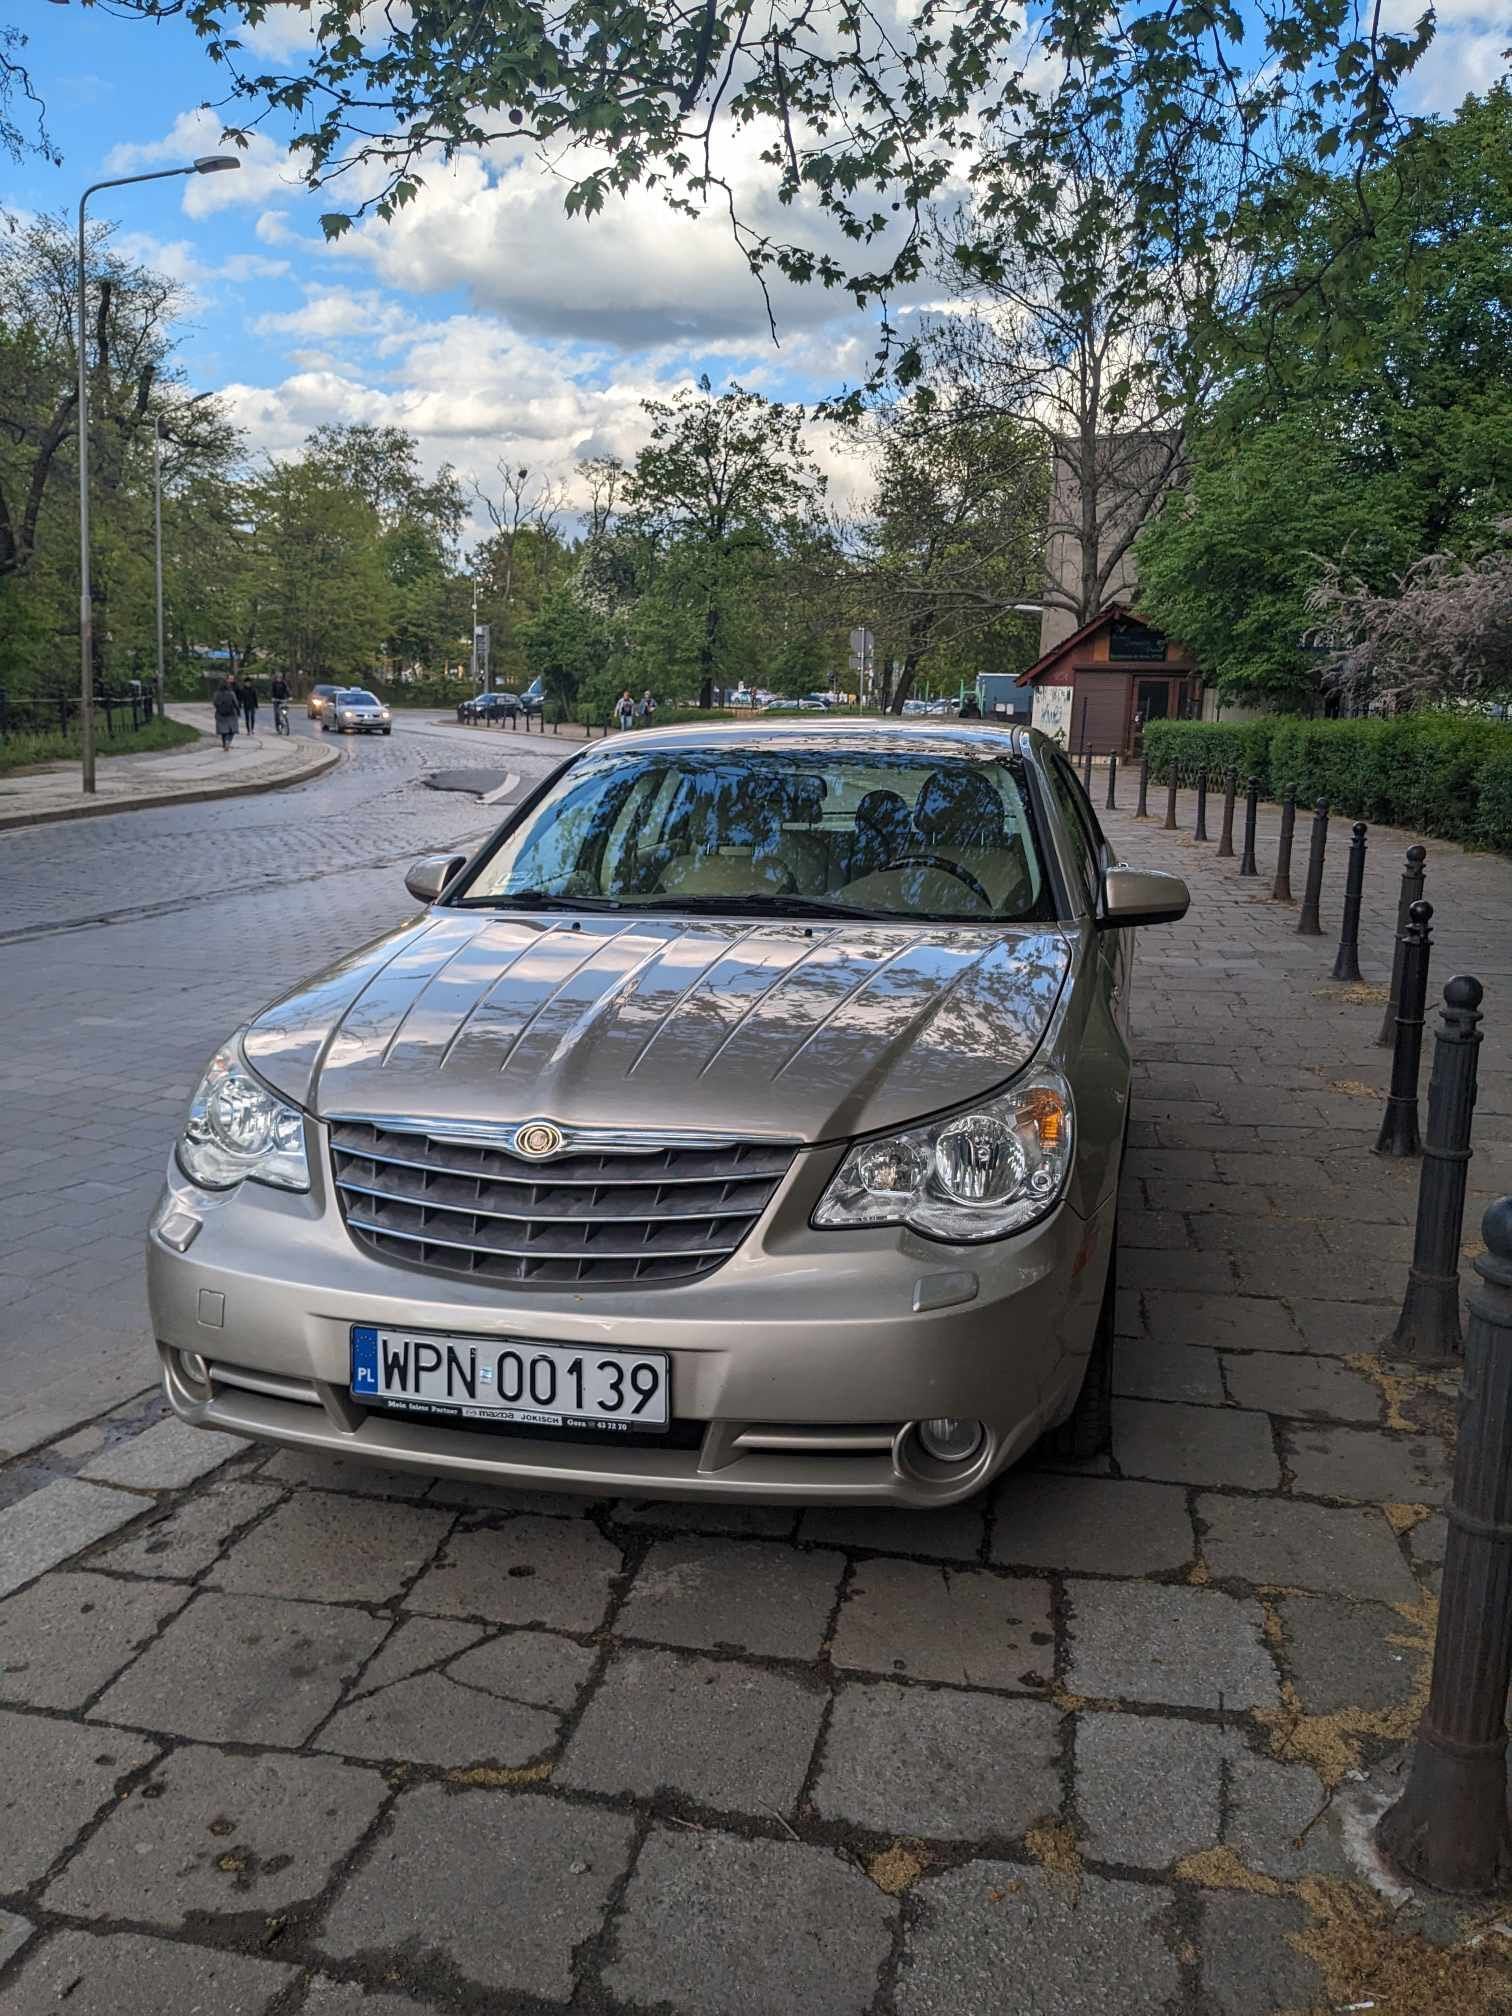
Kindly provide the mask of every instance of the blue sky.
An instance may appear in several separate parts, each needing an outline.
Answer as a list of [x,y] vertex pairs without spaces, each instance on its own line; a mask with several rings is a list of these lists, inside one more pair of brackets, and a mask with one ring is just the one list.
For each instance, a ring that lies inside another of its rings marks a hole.
[[[425,460],[486,478],[498,456],[560,477],[581,454],[633,451],[644,436],[643,397],[662,396],[706,368],[716,383],[733,376],[776,397],[819,397],[863,375],[874,341],[873,325],[815,289],[777,297],[782,349],[771,346],[763,302],[716,215],[698,223],[672,217],[656,195],[637,195],[591,222],[562,215],[562,185],[533,158],[464,158],[452,169],[428,169],[425,193],[393,226],[373,221],[333,246],[324,242],[316,219],[327,203],[302,191],[276,133],[258,135],[239,172],[105,192],[91,210],[117,220],[123,250],[180,278],[189,292],[180,354],[198,386],[221,388],[255,448],[284,452],[322,421],[368,420],[408,425],[419,436]],[[184,22],[124,20],[100,7],[0,0],[31,39],[27,54],[64,165],[35,162],[8,172],[2,195],[13,208],[71,210],[85,182],[218,152],[219,117],[198,109],[221,76]],[[1501,72],[1500,52],[1512,38],[1512,0],[1441,0],[1439,38],[1413,93],[1418,105],[1445,110]],[[290,7],[250,38],[273,63],[296,59],[307,28]],[[1386,14],[1411,19],[1422,0],[1386,0]]]

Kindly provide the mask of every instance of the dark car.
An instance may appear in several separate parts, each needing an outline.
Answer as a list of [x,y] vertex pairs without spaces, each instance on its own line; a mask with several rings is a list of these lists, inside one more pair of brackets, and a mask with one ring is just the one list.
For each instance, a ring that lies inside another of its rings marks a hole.
[[518,695],[512,692],[489,691],[477,695],[458,704],[457,717],[460,722],[476,721],[483,722],[513,719],[520,713],[529,711]]

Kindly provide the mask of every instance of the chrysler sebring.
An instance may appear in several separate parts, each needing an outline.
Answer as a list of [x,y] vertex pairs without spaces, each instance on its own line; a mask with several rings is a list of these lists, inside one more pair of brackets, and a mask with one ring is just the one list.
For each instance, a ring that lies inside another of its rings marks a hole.
[[468,1479],[629,1494],[942,1505],[968,1495],[1050,1431],[1068,1452],[1092,1453],[1108,1433],[1117,1182],[1128,1122],[1130,927],[1179,919],[1189,898],[1179,879],[1117,864],[1073,769],[1035,732],[980,723],[802,721],[660,728],[584,750],[541,784],[473,856],[427,856],[405,878],[421,912],[264,1009],[215,1055],[195,1092],[148,1235],[150,1301],[168,1398],[188,1422]]

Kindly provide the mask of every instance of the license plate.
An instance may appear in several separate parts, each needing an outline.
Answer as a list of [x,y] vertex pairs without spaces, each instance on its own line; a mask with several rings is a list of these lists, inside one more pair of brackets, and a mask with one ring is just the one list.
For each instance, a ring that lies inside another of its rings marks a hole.
[[457,1419],[486,1419],[539,1427],[581,1426],[611,1433],[666,1430],[668,1422],[669,1360],[664,1354],[631,1353],[355,1326],[351,1330],[351,1392],[365,1406],[399,1407]]

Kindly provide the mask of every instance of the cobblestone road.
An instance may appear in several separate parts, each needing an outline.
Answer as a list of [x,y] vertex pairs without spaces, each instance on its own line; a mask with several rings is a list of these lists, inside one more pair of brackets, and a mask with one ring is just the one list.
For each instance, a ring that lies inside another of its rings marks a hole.
[[488,831],[498,816],[474,796],[427,789],[426,775],[487,765],[525,785],[572,752],[552,739],[447,728],[427,716],[401,721],[394,737],[344,741],[342,762],[324,777],[286,792],[0,833],[0,1272],[0,1451],[14,1451],[91,1415],[151,1377],[141,1256],[142,1233],[184,1103],[214,1046],[270,996],[407,913],[402,869],[415,855]]
[[[531,1498],[352,1468],[195,1434],[140,1398],[0,1471],[0,1960],[5,2014],[304,2016],[670,2011],[686,2016],[1256,2016],[1370,2006],[1385,2016],[1480,2016],[1512,1994],[1504,1909],[1466,1921],[1373,1889],[1360,1846],[1423,1700],[1443,1519],[1452,1382],[1386,1378],[1370,1354],[1400,1295],[1416,1172],[1370,1156],[1384,1076],[1379,997],[1327,981],[1331,952],[1209,851],[1116,814],[1108,823],[1130,857],[1182,865],[1197,896],[1188,922],[1143,940],[1136,1008],[1142,1059],[1124,1206],[1117,1434],[1112,1458],[1076,1471],[1024,1467],[983,1501],[937,1516]],[[33,943],[96,948],[54,983],[54,1015],[76,1032],[79,989],[125,984],[142,1067],[173,1124],[159,1053],[193,1012],[193,1066],[242,1003],[182,928],[155,961],[123,925]],[[1472,1189],[1479,1198],[1512,1182],[1505,960],[1512,868],[1434,846],[1429,883],[1448,930],[1438,974],[1468,964],[1493,981]],[[364,871],[226,902],[248,988],[290,906],[325,904],[318,933],[381,922],[393,875]],[[1384,835],[1371,873],[1364,967],[1383,975],[1390,876],[1408,836]],[[131,1039],[85,1029],[92,1072],[132,1058]],[[38,1091],[37,1139],[69,1077],[63,1059]]]

